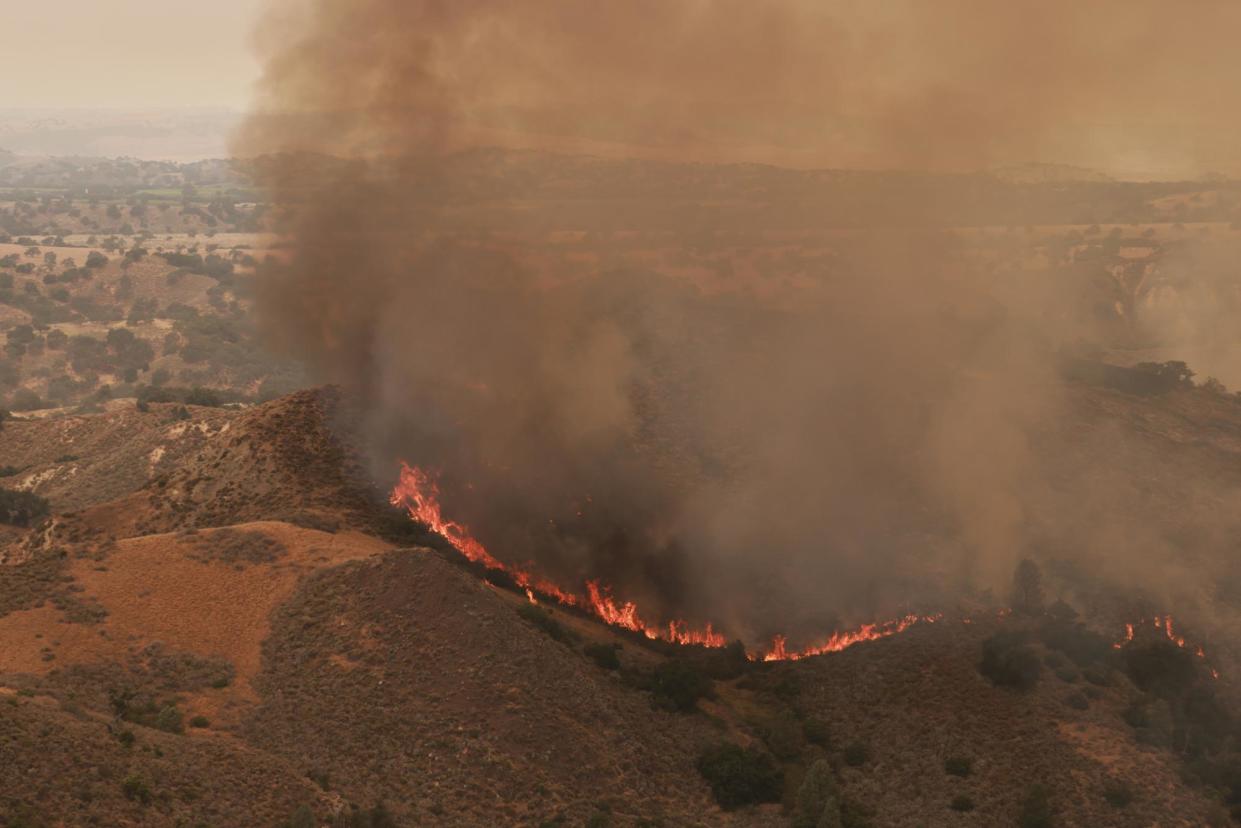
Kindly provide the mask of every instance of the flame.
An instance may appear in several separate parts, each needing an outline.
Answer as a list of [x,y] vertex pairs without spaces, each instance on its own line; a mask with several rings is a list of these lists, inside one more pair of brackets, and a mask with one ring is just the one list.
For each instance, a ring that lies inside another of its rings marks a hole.
[[440,491],[434,476],[421,468],[402,463],[399,479],[391,494],[390,501],[393,505],[407,509],[411,518],[423,524],[446,540],[467,559],[488,569],[506,573],[521,588],[532,603],[538,604],[537,595],[548,597],[563,605],[581,608],[591,612],[607,624],[642,633],[651,639],[660,639],[678,644],[723,647],[728,641],[708,624],[703,629],[695,629],[685,621],[673,620],[662,626],[651,625],[640,619],[635,602],[618,603],[611,595],[610,588],[601,586],[597,581],[587,581],[586,586],[588,595],[585,599],[544,578],[538,577],[524,569],[504,564],[489,553],[481,543],[473,537],[468,526],[443,517],[440,501]]
[[943,617],[939,614],[925,616],[909,615],[891,621],[866,624],[854,630],[832,632],[831,636],[821,643],[796,651],[788,650],[786,637],[782,635],[775,636],[767,653],[762,656],[763,661],[797,660],[812,656],[841,651],[862,642],[881,639],[895,635],[918,623],[934,623]]
[[[728,639],[709,623],[696,629],[683,620],[672,620],[663,625],[654,625],[642,620],[635,602],[618,600],[611,594],[611,588],[594,580],[585,582],[586,596],[581,596],[565,590],[553,582],[536,576],[524,569],[504,564],[489,553],[464,524],[444,518],[440,503],[440,491],[434,475],[421,468],[402,463],[398,481],[391,494],[390,502],[395,506],[407,509],[411,518],[425,525],[446,540],[466,558],[489,569],[506,573],[525,593],[529,601],[538,604],[538,596],[545,596],[561,604],[586,610],[607,624],[640,633],[653,640],[657,639],[677,644],[719,648],[726,645]],[[795,660],[815,655],[840,651],[861,642],[875,640],[895,635],[918,623],[933,623],[943,617],[909,615],[893,620],[862,625],[856,629],[833,632],[824,642],[798,650],[789,650],[784,636],[776,636],[767,652],[747,654],[750,659],[768,661]],[[593,502],[588,494],[586,503]]]
[[[407,509],[411,518],[423,524],[446,540],[467,559],[488,569],[506,573],[523,591],[531,603],[538,604],[538,596],[544,596],[564,605],[588,611],[604,623],[675,644],[721,648],[728,640],[709,623],[698,629],[681,620],[672,620],[663,625],[651,625],[641,618],[635,601],[619,601],[612,595],[611,588],[593,579],[585,582],[586,596],[575,594],[544,578],[535,576],[525,569],[504,564],[489,553],[464,524],[446,519],[442,513],[439,488],[434,476],[421,468],[402,463],[399,479],[391,494],[390,502],[395,506]],[[841,651],[860,643],[894,636],[917,624],[929,624],[942,620],[942,614],[922,615],[909,614],[896,619],[866,624],[851,630],[836,631],[823,641],[798,650],[789,649],[785,635],[776,635],[765,652],[747,654],[751,660],[772,661],[796,660]],[[1185,638],[1176,633],[1171,614],[1151,618],[1153,627],[1179,648],[1188,648]],[[1135,640],[1136,623],[1126,623],[1124,638],[1112,644],[1116,650]],[[1192,653],[1205,661],[1207,657],[1202,646],[1193,646]],[[1009,608],[997,611],[997,619],[1002,620],[1012,612]],[[1208,669],[1213,678],[1219,679],[1219,672],[1208,664]],[[972,624],[972,618],[961,618],[962,624]]]
[[[1174,631],[1174,622],[1171,615],[1156,616],[1151,619],[1153,627],[1169,641],[1182,649],[1189,649],[1197,658],[1207,661],[1207,656],[1204,649],[1201,645],[1188,646],[1185,638]],[[1114,643],[1113,648],[1120,649],[1134,640],[1135,636],[1135,623],[1126,623],[1124,638]],[[1207,668],[1214,679],[1218,679],[1221,675],[1214,667],[1208,664]],[[1137,622],[1144,625],[1144,621]]]

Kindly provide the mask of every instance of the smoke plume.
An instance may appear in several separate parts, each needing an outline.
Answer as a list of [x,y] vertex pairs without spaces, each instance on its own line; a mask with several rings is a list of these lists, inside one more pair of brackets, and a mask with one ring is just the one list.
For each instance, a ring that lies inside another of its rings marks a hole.
[[[1005,268],[1005,240],[938,229],[954,198],[930,179],[886,191],[883,177],[866,178],[857,201],[824,209],[780,171],[736,163],[969,171],[1028,160],[1195,174],[1235,161],[1211,136],[1237,124],[1231,101],[1241,63],[1228,41],[1241,19],[1235,3],[849,2],[698,0],[590,4],[567,0],[318,0],[279,5],[257,37],[267,65],[254,113],[237,140],[276,202],[289,255],[265,280],[260,307],[275,343],[363,398],[377,476],[391,476],[399,458],[441,471],[446,507],[497,555],[572,582],[597,576],[659,611],[715,619],[746,635],[822,624],[1003,584],[1015,560],[1041,545],[1071,545],[1083,568],[1112,560],[1121,544],[1165,548],[1128,502],[1104,503],[1079,478],[1112,437],[1104,426],[1084,439],[1067,424],[1079,416],[1054,368],[1063,345],[1097,337],[1094,322],[1065,312],[1063,293]],[[785,227],[819,235],[780,243]],[[1111,447],[1131,457],[1123,435]]]

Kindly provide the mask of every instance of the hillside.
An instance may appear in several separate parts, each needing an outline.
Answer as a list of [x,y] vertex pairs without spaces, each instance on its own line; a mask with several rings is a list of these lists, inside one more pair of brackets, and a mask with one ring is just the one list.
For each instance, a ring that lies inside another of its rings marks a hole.
[[[1009,825],[1030,806],[1032,784],[1043,785],[1060,825],[1202,825],[1222,812],[1206,769],[1192,773],[1157,724],[1131,724],[1135,703],[1158,713],[1159,697],[1136,687],[1129,657],[1107,646],[1084,657],[1070,643],[1113,628],[1105,611],[1065,639],[1050,620],[995,615],[994,609],[946,607],[940,621],[805,661],[749,665],[727,654],[650,644],[570,610],[531,607],[524,595],[482,578],[442,543],[410,548],[418,527],[391,521],[340,426],[350,417],[337,392],[318,390],[247,409],[191,409],[189,419],[175,419],[170,405],[139,412],[123,401],[96,415],[9,422],[0,433],[0,449],[30,467],[0,484],[45,493],[57,516],[25,533],[11,528],[0,580],[0,746],[0,810],[14,824],[207,825],[281,825],[305,805],[322,820],[372,819],[378,806],[399,825],[784,825],[797,814],[808,768],[825,759],[844,825]],[[1191,444],[1198,464],[1232,469],[1241,405],[1199,390],[1144,398],[1086,385],[1074,390],[1075,404],[1164,452],[1169,440]],[[784,775],[769,804],[723,810],[698,767],[699,757],[722,742],[748,746]],[[1026,631],[1043,676],[1030,691],[996,685],[978,671],[980,649],[993,635]],[[1230,654],[1213,642],[1210,661],[1225,673],[1212,692],[1230,693]],[[944,771],[947,760],[969,760],[965,777]]]

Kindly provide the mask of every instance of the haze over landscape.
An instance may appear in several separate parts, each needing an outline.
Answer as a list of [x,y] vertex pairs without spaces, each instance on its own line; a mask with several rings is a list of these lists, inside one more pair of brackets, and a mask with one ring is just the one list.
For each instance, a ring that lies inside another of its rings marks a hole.
[[1236,150],[1239,6],[1222,2],[857,2],[378,0],[226,0],[205,8],[137,0],[93,5],[59,0],[6,17],[24,35],[0,57],[0,73],[19,80],[0,117],[0,825],[423,826],[1225,826],[1241,820],[1241,473],[1241,281],[1241,157]]

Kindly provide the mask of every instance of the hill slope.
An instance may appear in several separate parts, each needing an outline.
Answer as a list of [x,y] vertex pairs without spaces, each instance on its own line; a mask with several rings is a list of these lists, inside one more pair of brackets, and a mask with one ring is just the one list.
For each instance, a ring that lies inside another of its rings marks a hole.
[[[189,421],[157,406],[142,414],[121,403],[103,414],[7,425],[0,446],[29,469],[0,482],[45,493],[57,516],[28,532],[11,530],[0,577],[0,773],[0,821],[124,825],[280,825],[305,805],[324,823],[382,805],[397,825],[784,825],[797,816],[808,769],[823,759],[844,825],[1012,825],[1029,805],[1032,784],[1044,785],[1059,825],[1202,825],[1219,816],[1210,786],[1196,785],[1159,728],[1167,703],[1136,685],[1123,650],[1067,655],[1049,616],[1019,618],[946,607],[941,621],[822,657],[776,664],[748,664],[732,655],[659,647],[566,610],[533,608],[523,595],[486,581],[445,550],[412,545],[392,533],[350,441],[337,431],[348,416],[337,393],[308,391],[251,409],[194,409]],[[1234,477],[1241,413],[1234,401],[1193,390],[1149,398],[1080,386],[1071,390],[1081,429],[1103,425],[1143,439],[1151,458],[1167,460],[1169,445],[1181,445],[1206,479]],[[724,742],[765,754],[783,778],[772,802],[725,812],[697,767],[700,754]],[[980,648],[996,633],[1025,635],[1043,677],[1025,692],[989,682],[978,670]],[[1211,660],[1224,668],[1227,689],[1227,649],[1212,641]],[[967,776],[945,772],[953,758],[969,760]],[[1151,720],[1134,728],[1136,702]]]

